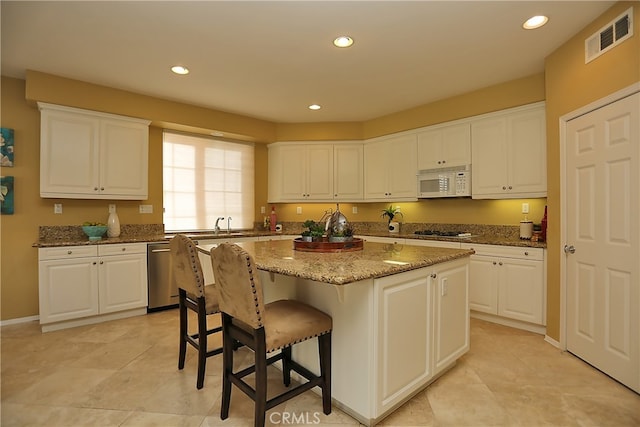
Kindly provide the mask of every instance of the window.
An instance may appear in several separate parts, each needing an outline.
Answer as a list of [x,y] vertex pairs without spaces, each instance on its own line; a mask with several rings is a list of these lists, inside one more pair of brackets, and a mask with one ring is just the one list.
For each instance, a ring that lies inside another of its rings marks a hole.
[[224,217],[226,221],[220,221],[219,225],[222,229],[226,228],[227,218],[231,218],[230,225],[232,229],[252,229],[254,225],[254,148],[252,144],[224,141],[202,136],[190,135],[165,131],[163,138],[163,173],[164,223],[166,231],[188,231],[213,230],[218,217]]

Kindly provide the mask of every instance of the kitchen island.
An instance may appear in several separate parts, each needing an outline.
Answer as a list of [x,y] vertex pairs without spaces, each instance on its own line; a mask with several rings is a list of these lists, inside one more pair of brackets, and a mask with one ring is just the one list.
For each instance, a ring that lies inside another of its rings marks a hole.
[[[307,303],[331,315],[333,319],[332,348],[332,397],[335,405],[366,425],[374,425],[453,366],[456,360],[469,350],[469,308],[468,294],[470,250],[374,243],[366,242],[362,251],[335,253],[295,252],[291,240],[238,243],[254,257],[264,290],[265,302],[281,299],[296,299]],[[294,346],[294,358],[318,373],[317,345],[314,339]],[[201,245],[200,249],[205,255],[216,245]]]

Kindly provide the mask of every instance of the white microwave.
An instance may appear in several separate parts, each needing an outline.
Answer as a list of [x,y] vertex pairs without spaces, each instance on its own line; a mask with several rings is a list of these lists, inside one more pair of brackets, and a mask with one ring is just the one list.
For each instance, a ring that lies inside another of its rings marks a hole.
[[466,166],[425,170],[418,171],[418,198],[425,198],[460,197],[467,197],[471,196],[471,165],[464,165]]

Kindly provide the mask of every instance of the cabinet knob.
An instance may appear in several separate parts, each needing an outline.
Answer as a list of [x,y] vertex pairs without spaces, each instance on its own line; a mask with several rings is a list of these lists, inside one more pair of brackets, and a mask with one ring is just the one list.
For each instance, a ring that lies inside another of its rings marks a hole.
[[127,250],[126,249],[124,246],[122,249],[123,252]]
[[511,190],[512,188],[512,186],[509,186],[508,189]]
[[104,191],[104,187],[101,187],[100,190],[103,191]]
[[334,194],[334,197],[338,197],[338,194]]
[[431,273],[430,277],[433,279],[435,279],[437,276],[437,274],[435,273]]
[[524,254],[526,256],[530,255],[529,254],[528,251],[525,251]]
[[505,190],[506,190],[506,186],[503,186],[502,189]]
[[444,160],[443,159],[442,164],[445,164],[446,162],[446,160]]
[[104,265],[104,261],[100,261],[101,266],[103,263]]
[[96,265],[97,263],[95,261],[91,264]]
[[94,191],[98,191],[98,187],[94,187]]
[[443,162],[439,161],[436,163],[440,164]]
[[68,250],[67,254],[70,255],[74,252],[70,250]]
[[501,262],[497,263],[501,266],[503,265],[503,262]]

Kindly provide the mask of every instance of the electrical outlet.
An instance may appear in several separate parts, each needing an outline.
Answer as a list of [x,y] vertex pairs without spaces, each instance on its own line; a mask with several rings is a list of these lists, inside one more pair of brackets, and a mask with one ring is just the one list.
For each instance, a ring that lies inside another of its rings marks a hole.
[[260,208],[260,212],[261,214],[265,214],[266,213],[266,209],[265,206],[261,206]]
[[149,214],[153,213],[153,205],[139,205],[139,213],[144,214]]
[[111,213],[115,213],[116,211],[116,205],[114,204],[109,204],[108,208],[108,212]]
[[54,214],[62,214],[63,211],[62,204],[57,203],[55,204],[54,205]]
[[296,213],[298,214],[302,214],[302,207],[296,207]]
[[529,203],[522,203],[522,214],[528,214],[529,212]]
[[353,214],[357,214],[358,212],[358,208],[357,206],[353,206],[352,208],[352,212]]

